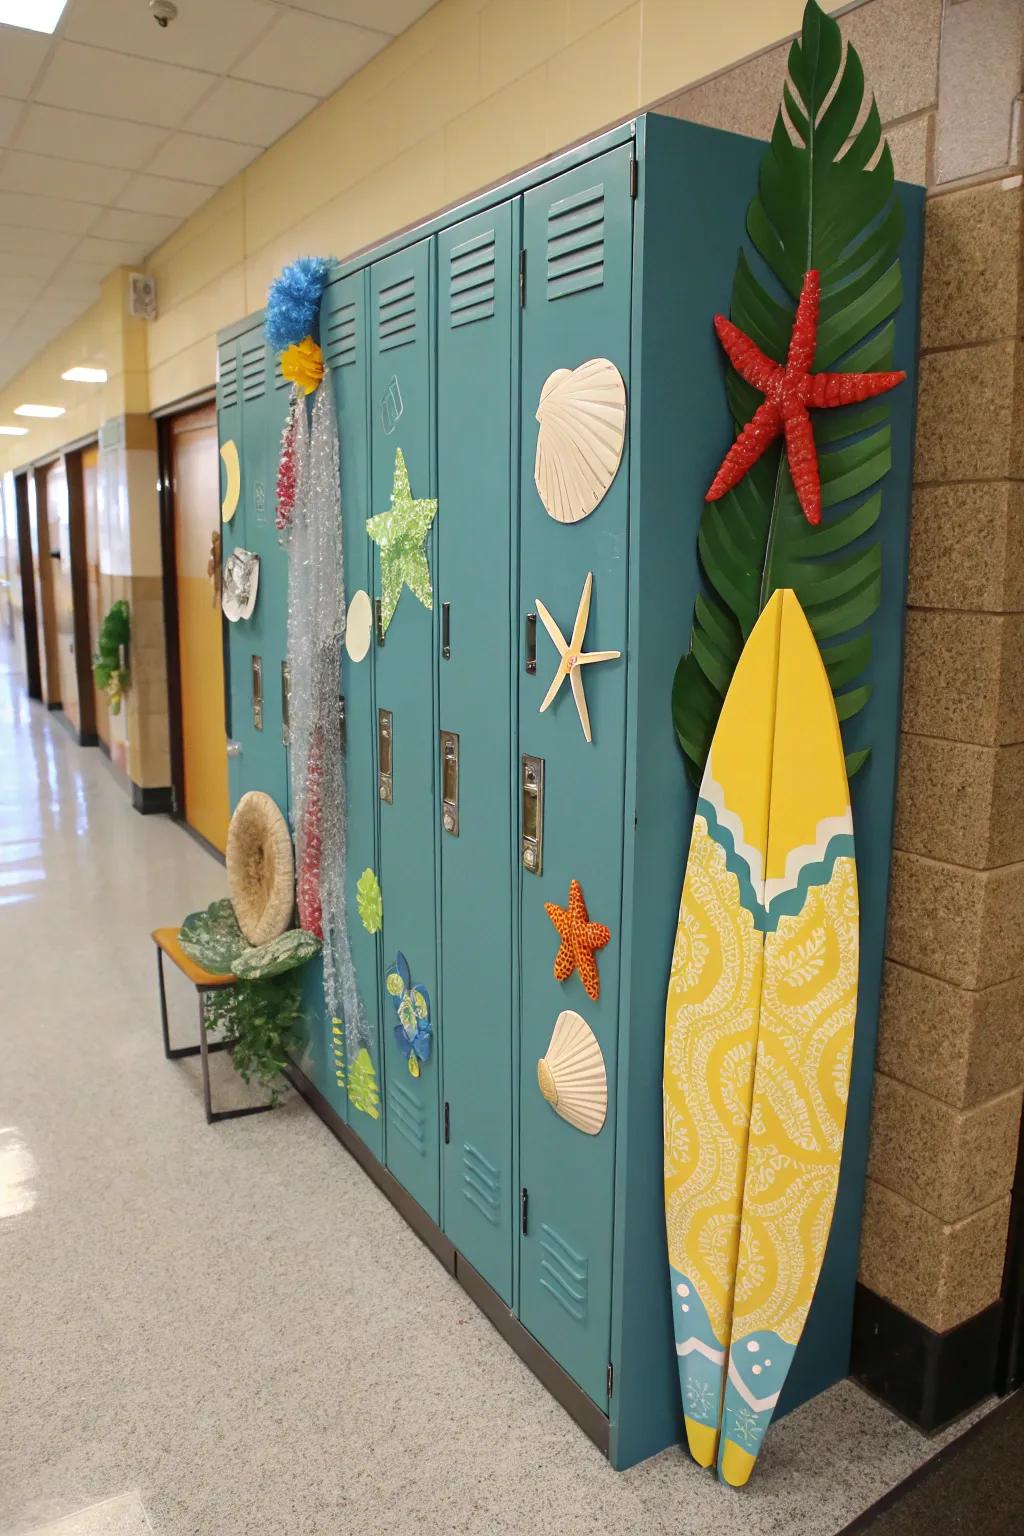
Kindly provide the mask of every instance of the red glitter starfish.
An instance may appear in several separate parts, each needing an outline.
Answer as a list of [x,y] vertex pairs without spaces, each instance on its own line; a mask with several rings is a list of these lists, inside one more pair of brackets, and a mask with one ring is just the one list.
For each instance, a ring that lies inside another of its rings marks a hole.
[[798,302],[785,366],[766,356],[750,338],[721,313],[714,317],[715,330],[730,361],[741,377],[764,395],[765,399],[732,445],[706,495],[707,502],[717,500],[734,487],[780,434],[784,434],[790,473],[801,509],[810,525],[819,525],[822,516],[819,469],[809,408],[836,407],[858,402],[890,390],[906,378],[904,371],[869,373],[812,373],[817,335],[820,288],[819,273],[813,269],[806,272]]

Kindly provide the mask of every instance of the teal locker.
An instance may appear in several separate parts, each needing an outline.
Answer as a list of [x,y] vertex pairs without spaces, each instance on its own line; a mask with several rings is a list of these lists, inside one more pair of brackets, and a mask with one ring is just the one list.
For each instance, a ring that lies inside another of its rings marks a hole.
[[[386,1165],[435,1222],[440,1218],[439,1155],[439,999],[436,981],[435,794],[435,608],[429,610],[406,588],[374,660],[378,777],[380,877],[383,899],[383,966],[386,973],[404,955],[412,983],[429,997],[434,1030],[432,1054],[415,1078],[394,1034],[398,1018],[391,994],[382,998]],[[370,276],[371,515],[390,510],[397,454],[402,453],[414,498],[435,496],[431,286],[432,242],[426,240],[372,266]],[[375,601],[381,602],[381,560],[374,547]],[[428,561],[436,574],[434,529],[427,538]]]
[[[622,1467],[680,1438],[680,1411],[664,1238],[661,1084],[665,989],[694,800],[670,720],[672,680],[701,584],[695,543],[702,495],[729,438],[724,368],[710,317],[726,308],[763,145],[654,115],[624,126],[336,269],[324,299],[321,332],[339,416],[347,593],[382,598],[379,553],[366,537],[365,518],[389,510],[397,449],[405,456],[413,496],[440,502],[426,546],[435,594],[430,612],[406,589],[388,631],[342,668],[347,720],[350,935],[381,1088],[378,1119],[359,1114],[326,1075],[328,1036],[313,1072],[329,1104],[391,1173],[370,1165],[392,1195],[397,1181],[421,1208],[413,1220],[526,1357]],[[893,457],[879,530],[884,598],[873,624],[872,698],[850,733],[869,732],[873,759],[853,788],[862,906],[860,1010],[843,1171],[827,1257],[782,1411],[846,1374],[881,970],[896,755],[922,200],[919,189],[899,189],[907,224],[894,363],[911,377],[892,397]],[[548,516],[533,483],[541,392],[552,373],[606,357],[625,382],[626,446],[612,485],[588,517],[567,527]],[[606,1120],[593,1137],[569,1125],[540,1095],[536,1068],[563,1010],[584,1018],[601,1048],[609,1087]],[[221,336],[220,431],[244,438],[243,480],[277,463],[279,426],[246,415],[245,350],[258,317]],[[558,938],[544,905],[568,906],[570,881],[579,880],[591,919],[612,931],[597,957],[601,996],[590,997],[577,974],[554,980]],[[544,714],[539,711],[559,658],[538,615],[538,598],[568,640],[589,572],[593,591],[583,650],[623,653],[582,670],[593,741],[585,741],[568,680]],[[432,1004],[433,1052],[418,1078],[409,1075],[385,978],[400,952]],[[248,723],[248,646],[233,627],[229,679],[234,733],[242,743],[246,786],[270,788],[278,769]],[[353,908],[354,884],[364,868],[375,868],[383,891],[383,932],[368,935]],[[249,496],[232,535],[254,548],[261,535]],[[284,632],[271,600],[262,619]]]
[[438,238],[437,442],[438,460],[437,590],[441,605],[439,717],[441,932],[440,964],[443,1011],[444,1231],[507,1304],[512,1303],[514,1175],[512,1160],[514,1049],[513,894],[516,881],[512,790],[508,768],[513,752],[514,690],[512,593],[515,291],[518,262],[518,204],[508,202],[442,232]]
[[[383,1160],[383,1112],[380,1105],[381,1059],[379,1013],[379,982],[381,974],[381,937],[366,930],[357,912],[356,883],[365,870],[379,871],[377,836],[372,650],[358,642],[342,650],[342,675],[347,799],[349,807],[347,843],[347,919],[350,944],[359,985],[363,1030],[378,1089],[376,1102],[357,1093],[358,1104],[338,1085],[335,1071],[329,1099],[375,1155]],[[370,511],[369,480],[369,353],[367,323],[367,273],[360,272],[330,284],[322,306],[322,337],[325,366],[329,368],[339,432],[346,603],[361,592],[368,601],[372,591],[371,546],[364,527]],[[336,1062],[339,1037],[331,1020],[325,1023],[328,1052]],[[345,1060],[346,1081],[354,1065]]]
[[[519,696],[519,752],[544,761],[541,870],[521,872],[522,981],[520,1110],[522,1219],[520,1315],[525,1325],[599,1405],[606,1405],[611,1308],[617,1034],[625,745],[628,542],[628,452],[597,509],[579,523],[562,524],[547,514],[534,483],[540,393],[552,371],[607,357],[629,380],[632,205],[629,188],[630,146],[624,145],[526,193],[523,202],[526,284],[522,323],[519,624],[524,650]],[[579,1014],[593,1030],[603,1054],[610,1092],[608,1117],[597,1136],[585,1135],[554,1113],[538,1092],[537,1067],[563,1009]],[[568,642],[588,574],[594,578],[584,651],[622,651],[622,658],[581,668],[593,739],[586,740],[567,678],[547,712],[538,712],[557,668],[558,654],[541,621],[536,624],[535,672],[525,671],[525,619],[542,602]],[[611,928],[611,942],[598,953],[600,997],[589,998],[577,973],[560,985],[552,969],[559,941],[544,904],[566,908],[572,879],[579,880],[591,919]]]
[[[229,522],[221,524],[222,559],[225,563],[236,546],[246,547],[246,509],[244,491],[245,466],[241,428],[241,406],[238,372],[238,341],[237,328],[221,340],[218,346],[216,400],[219,444],[221,448],[220,473],[220,494],[222,507],[227,486],[227,471],[223,456],[224,451],[238,454],[242,480],[237,508]],[[225,656],[226,727],[230,743],[228,764],[230,805],[234,806],[244,791],[243,770],[245,747],[251,744],[251,706],[248,677],[233,635],[233,626],[227,625]]]

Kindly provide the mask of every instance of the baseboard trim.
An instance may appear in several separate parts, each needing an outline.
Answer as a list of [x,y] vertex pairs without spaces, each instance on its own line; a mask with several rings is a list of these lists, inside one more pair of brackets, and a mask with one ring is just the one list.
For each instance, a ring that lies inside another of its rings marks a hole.
[[131,781],[131,797],[133,808],[141,814],[170,814],[173,809],[173,796],[170,786],[150,787],[142,787]]
[[522,1360],[605,1456],[609,1454],[610,1420],[519,1321],[498,1294],[452,1244],[448,1238],[339,1115],[302,1070],[294,1066],[286,1073],[294,1087],[384,1194]]
[[178,826],[195,842],[223,866],[226,864],[226,855],[195,828],[181,815],[172,810],[171,815],[173,821]]
[[854,1306],[850,1374],[859,1384],[927,1435],[940,1431],[994,1391],[1003,1309],[999,1301],[947,1332],[937,1333],[859,1283]]

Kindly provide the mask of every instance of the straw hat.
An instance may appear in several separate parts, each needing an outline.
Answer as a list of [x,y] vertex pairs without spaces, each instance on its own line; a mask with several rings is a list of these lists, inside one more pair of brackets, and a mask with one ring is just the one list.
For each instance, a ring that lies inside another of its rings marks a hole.
[[231,902],[244,937],[252,945],[264,945],[284,933],[291,925],[294,903],[294,864],[291,838],[285,818],[271,797],[263,792],[250,791],[239,800],[229,826],[226,851],[226,869]]

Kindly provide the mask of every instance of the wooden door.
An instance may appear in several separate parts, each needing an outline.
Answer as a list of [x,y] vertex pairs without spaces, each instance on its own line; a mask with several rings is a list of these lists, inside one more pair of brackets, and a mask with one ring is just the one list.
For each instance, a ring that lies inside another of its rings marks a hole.
[[180,721],[184,785],[181,810],[188,825],[221,852],[225,847],[229,813],[224,698],[222,622],[218,588],[209,571],[211,552],[220,529],[219,466],[215,406],[211,404],[173,419],[170,430],[181,713]]
[[41,700],[51,709],[59,709],[61,700],[54,592],[53,567],[59,554],[51,542],[47,510],[47,470],[44,466],[28,473],[29,509],[34,572],[41,682]]
[[81,722],[76,665],[69,493],[65,461],[61,458],[46,468],[46,510],[52,567],[53,609],[56,632],[57,667],[61,708],[77,735],[81,728]]
[[[85,550],[88,624],[90,656],[95,653],[100,625],[107,611],[102,601],[100,573],[101,569],[97,483],[99,455],[97,445],[92,445],[82,451],[81,465],[84,512]],[[94,710],[97,737],[109,749],[109,706],[106,693],[93,683]]]

